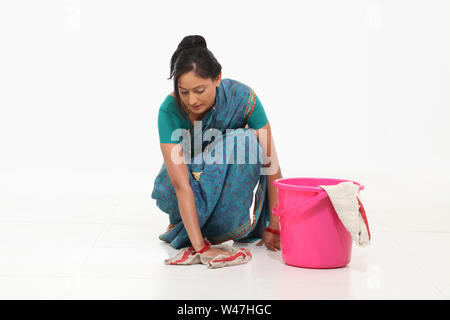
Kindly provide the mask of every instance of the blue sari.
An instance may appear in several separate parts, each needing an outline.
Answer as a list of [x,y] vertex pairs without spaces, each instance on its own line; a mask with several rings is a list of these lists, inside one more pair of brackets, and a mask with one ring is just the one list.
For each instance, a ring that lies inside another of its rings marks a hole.
[[[213,245],[233,239],[238,242],[253,242],[261,238],[265,228],[270,222],[269,200],[266,181],[266,175],[261,174],[262,170],[262,148],[253,129],[245,128],[246,122],[255,104],[256,97],[252,89],[236,80],[222,79],[216,90],[216,98],[214,106],[210,108],[201,121],[202,130],[195,130],[183,138],[181,143],[189,172],[189,180],[194,195],[199,223],[203,237],[208,239]],[[154,188],[151,196],[161,210],[169,215],[169,221],[176,226],[158,237],[162,240],[168,242],[176,249],[186,247],[191,245],[188,235],[181,218],[177,198],[164,162],[154,182]],[[220,138],[213,139],[205,136],[206,131],[216,128],[221,134]],[[201,141],[201,152],[193,152],[194,141]],[[222,161],[206,161],[208,157],[220,156],[221,151],[223,155]],[[234,155],[245,155],[245,162],[238,160],[230,161]],[[254,194],[255,201],[251,220],[249,212]],[[202,172],[198,181],[191,172]],[[257,185],[255,194],[252,193]]]

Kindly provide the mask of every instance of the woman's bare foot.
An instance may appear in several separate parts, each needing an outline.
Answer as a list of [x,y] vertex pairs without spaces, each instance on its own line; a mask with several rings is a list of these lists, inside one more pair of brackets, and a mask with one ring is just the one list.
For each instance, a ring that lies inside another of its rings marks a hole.
[[166,231],[167,232],[173,229],[176,225],[174,224],[169,224],[169,225]]

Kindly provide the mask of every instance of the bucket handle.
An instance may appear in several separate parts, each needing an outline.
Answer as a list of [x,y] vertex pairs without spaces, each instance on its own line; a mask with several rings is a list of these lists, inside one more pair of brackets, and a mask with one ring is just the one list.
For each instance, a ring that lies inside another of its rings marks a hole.
[[328,195],[326,191],[322,191],[318,193],[318,194],[311,198],[305,201],[300,204],[293,207],[281,210],[279,210],[278,206],[278,202],[276,205],[272,210],[273,215],[276,216],[280,216],[285,213],[292,210],[298,210],[302,212],[309,210],[312,207],[319,201],[327,197]]

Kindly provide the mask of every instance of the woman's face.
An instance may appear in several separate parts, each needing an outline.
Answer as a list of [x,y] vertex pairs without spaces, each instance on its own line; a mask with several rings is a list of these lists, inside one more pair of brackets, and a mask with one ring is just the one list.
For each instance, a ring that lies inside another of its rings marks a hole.
[[178,87],[179,95],[184,106],[184,108],[196,117],[201,116],[207,112],[215,103],[216,87],[220,85],[221,75],[220,73],[216,80],[206,79],[199,77],[192,71],[190,71],[180,76],[178,80]]

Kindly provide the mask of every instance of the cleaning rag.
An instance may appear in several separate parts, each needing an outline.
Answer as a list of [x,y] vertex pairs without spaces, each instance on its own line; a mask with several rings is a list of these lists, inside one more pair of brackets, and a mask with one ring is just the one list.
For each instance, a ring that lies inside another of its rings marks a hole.
[[345,227],[350,233],[356,244],[363,247],[370,244],[370,239],[371,239],[369,227],[366,214],[363,206],[359,197],[359,186],[350,181],[346,182],[342,182],[336,185],[320,185],[327,193],[331,201],[338,216]]
[[[231,253],[230,256],[224,254],[220,254],[214,258],[206,255],[202,253],[196,253],[192,246],[180,249],[174,257],[165,260],[164,263],[167,265],[183,265],[202,264],[206,265],[211,269],[237,265],[246,263],[251,260],[252,256],[249,250],[242,248],[236,248],[226,244],[219,245],[211,246],[211,247],[223,250]],[[205,239],[205,244],[211,245],[209,241]]]

